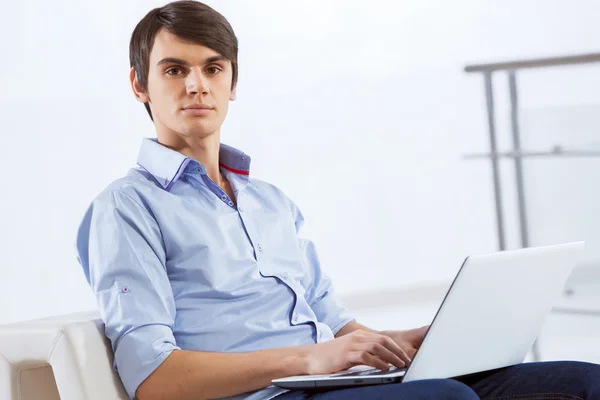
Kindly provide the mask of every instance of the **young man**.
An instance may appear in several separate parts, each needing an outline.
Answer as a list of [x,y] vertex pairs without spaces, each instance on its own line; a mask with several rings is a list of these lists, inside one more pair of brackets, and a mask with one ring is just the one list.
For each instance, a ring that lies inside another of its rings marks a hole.
[[178,1],[150,11],[136,26],[130,42],[130,82],[137,101],[144,104],[156,128],[157,139],[143,140],[136,168],[106,188],[92,203],[78,231],[78,257],[97,300],[115,356],[115,366],[131,399],[195,400],[233,396],[237,398],[326,399],[476,399],[480,396],[507,399],[600,399],[600,374],[598,366],[581,363],[528,364],[458,380],[438,380],[347,389],[320,393],[288,392],[269,386],[272,379],[293,375],[333,373],[361,363],[385,370],[390,363],[401,368],[408,363],[423,339],[426,327],[407,331],[375,332],[357,323],[337,299],[330,281],[321,270],[313,243],[297,238],[304,218],[296,206],[278,188],[250,177],[250,156],[221,143],[220,130],[231,100],[235,99],[238,47],[234,32],[223,16],[201,2]]

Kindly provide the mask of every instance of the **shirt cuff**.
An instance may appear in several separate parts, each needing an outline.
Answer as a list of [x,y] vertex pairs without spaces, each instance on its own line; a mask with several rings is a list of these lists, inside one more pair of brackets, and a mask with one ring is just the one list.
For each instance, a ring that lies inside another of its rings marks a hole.
[[356,322],[356,319],[352,317],[348,317],[340,322],[340,323],[333,327],[331,327],[332,332],[334,336],[334,338],[337,334],[343,327],[352,322]]
[[334,335],[345,325],[350,322],[355,321],[355,317],[343,306],[334,293],[328,292],[326,295],[311,306],[313,311],[317,317],[318,321],[328,325],[332,331]]
[[134,399],[138,387],[150,374],[158,368],[167,357],[171,354],[173,350],[181,350],[176,346],[173,334],[169,327],[162,325],[146,325],[129,332],[120,339],[115,351],[115,367],[128,394],[130,399]]

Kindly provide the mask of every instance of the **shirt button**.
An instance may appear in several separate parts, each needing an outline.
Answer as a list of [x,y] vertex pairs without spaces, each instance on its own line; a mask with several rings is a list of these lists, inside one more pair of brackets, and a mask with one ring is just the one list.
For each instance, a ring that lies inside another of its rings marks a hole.
[[228,205],[231,206],[235,205],[234,204],[233,201],[229,201]]
[[227,197],[226,195],[222,195],[221,198],[223,201],[226,201]]
[[296,313],[294,313],[293,317],[293,321],[296,322],[298,321],[298,314]]
[[260,244],[257,246],[259,251],[262,252],[263,248]]

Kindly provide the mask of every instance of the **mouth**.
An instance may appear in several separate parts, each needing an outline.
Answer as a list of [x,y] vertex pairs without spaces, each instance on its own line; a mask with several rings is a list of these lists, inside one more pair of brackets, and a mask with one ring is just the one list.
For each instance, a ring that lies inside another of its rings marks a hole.
[[204,116],[210,114],[214,109],[213,107],[206,105],[201,104],[199,105],[193,105],[183,108],[183,113],[186,114],[193,116]]

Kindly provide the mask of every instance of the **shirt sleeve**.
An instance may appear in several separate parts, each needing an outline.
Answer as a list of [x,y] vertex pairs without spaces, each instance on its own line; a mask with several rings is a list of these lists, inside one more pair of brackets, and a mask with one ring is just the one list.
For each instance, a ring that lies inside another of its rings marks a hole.
[[174,298],[166,270],[166,256],[159,226],[149,211],[130,195],[121,190],[111,190],[103,193],[91,204],[79,228],[77,239],[78,260],[95,295],[101,316],[105,324],[105,334],[111,341],[114,354],[114,368],[118,373],[130,398],[134,398],[138,387],[177,347],[172,329],[175,318]]
[[[306,291],[306,300],[317,317],[318,321],[324,323],[329,326],[335,336],[347,323],[355,321],[355,319],[341,301],[335,292],[333,284],[330,278],[322,269],[315,244],[310,240],[299,236],[298,240],[302,256],[302,260],[305,270],[305,276],[302,283]],[[304,223],[304,218],[299,208],[288,198],[284,196],[292,213],[295,222],[297,234],[299,234]]]

